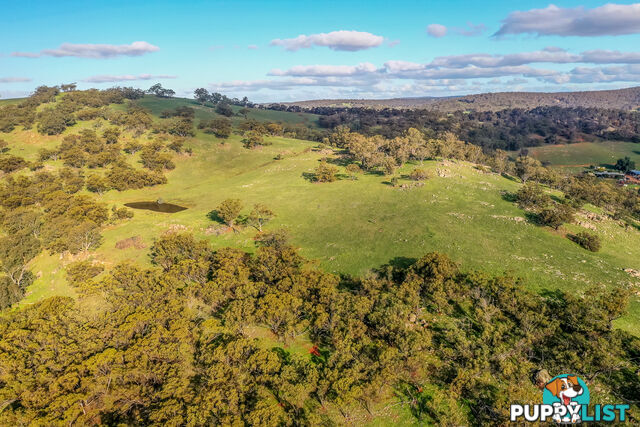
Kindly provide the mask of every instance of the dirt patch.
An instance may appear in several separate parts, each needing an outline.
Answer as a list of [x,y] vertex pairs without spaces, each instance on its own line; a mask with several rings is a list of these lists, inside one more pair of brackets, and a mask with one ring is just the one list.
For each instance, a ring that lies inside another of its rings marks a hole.
[[526,221],[527,220],[523,217],[512,217],[500,215],[493,215],[490,217],[497,219],[503,219],[517,222],[518,223]]
[[640,278],[640,270],[636,270],[631,268],[625,268],[624,271],[625,272],[633,277]]
[[140,249],[146,248],[146,246],[143,242],[141,236],[133,236],[116,242],[115,247],[118,249],[127,249],[131,248]]
[[230,227],[225,225],[212,225],[207,228],[203,231],[207,235],[215,235],[217,236],[229,233],[233,231],[234,230]]

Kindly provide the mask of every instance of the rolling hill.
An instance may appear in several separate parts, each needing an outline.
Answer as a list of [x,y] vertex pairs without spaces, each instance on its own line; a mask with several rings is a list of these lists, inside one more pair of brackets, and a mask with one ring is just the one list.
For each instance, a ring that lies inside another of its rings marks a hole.
[[627,89],[594,91],[545,93],[541,92],[501,92],[439,98],[435,97],[400,98],[375,100],[353,99],[335,99],[300,101],[282,104],[298,106],[302,108],[327,107],[348,107],[430,109],[442,111],[474,110],[479,111],[494,111],[512,108],[530,109],[541,106],[576,107],[592,107],[631,110],[637,110],[640,106],[640,87],[625,88]]

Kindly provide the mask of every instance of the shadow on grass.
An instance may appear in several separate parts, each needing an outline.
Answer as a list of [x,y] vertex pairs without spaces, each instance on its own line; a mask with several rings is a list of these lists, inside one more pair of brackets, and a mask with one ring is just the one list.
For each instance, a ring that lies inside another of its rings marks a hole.
[[350,164],[355,163],[353,160],[345,156],[339,156],[341,157],[330,158],[326,158],[325,161],[330,164],[332,164],[338,166],[345,167]]
[[505,191],[504,190],[501,194],[502,199],[508,202],[514,203],[517,202],[517,198],[516,193],[509,192]]
[[521,180],[515,177],[503,172],[501,175],[502,177],[512,181],[514,182],[521,183]]
[[310,182],[316,182],[316,175],[315,173],[307,172],[303,172],[302,175],[302,177],[306,180]]
[[212,210],[207,214],[207,218],[211,220],[219,223],[224,225],[225,224],[226,224],[224,220],[220,217],[218,211],[216,210]]

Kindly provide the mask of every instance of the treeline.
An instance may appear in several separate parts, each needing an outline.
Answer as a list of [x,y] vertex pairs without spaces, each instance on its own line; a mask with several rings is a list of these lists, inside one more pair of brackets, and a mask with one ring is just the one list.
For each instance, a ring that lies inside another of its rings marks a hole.
[[[623,314],[628,292],[591,288],[583,296],[561,291],[540,295],[524,290],[517,280],[475,272],[464,273],[447,256],[433,252],[405,266],[387,265],[368,277],[340,277],[317,270],[282,238],[263,239],[254,256],[232,247],[212,251],[206,241],[197,241],[189,234],[168,234],[151,247],[151,260],[159,268],[146,271],[131,264],[119,264],[108,274],[92,278],[102,270],[86,262],[70,267],[78,292],[102,303],[90,312],[72,298],[52,297],[35,305],[0,317],[0,424],[7,425],[45,424],[300,425],[343,424],[387,413],[390,408],[403,406],[422,424],[479,425],[508,423],[508,408],[512,402],[539,403],[541,393],[534,382],[536,372],[545,370],[551,373],[580,372],[599,401],[634,402],[640,392],[639,366],[640,340],[612,327],[612,321]],[[251,337],[257,327],[269,331],[281,343],[268,345]],[[284,345],[305,336],[303,351],[288,350]],[[637,422],[634,405],[629,416]]]
[[[324,143],[344,150],[349,164],[368,172],[381,172],[392,177],[397,168],[411,161],[418,164],[428,159],[450,159],[467,161],[485,166],[494,172],[517,177],[524,183],[531,181],[547,185],[564,193],[565,199],[562,204],[554,203],[553,210],[544,212],[552,214],[553,220],[545,221],[557,228],[557,221],[570,222],[566,213],[568,204],[573,211],[588,203],[604,208],[616,219],[627,218],[640,221],[640,192],[634,189],[617,186],[610,182],[586,175],[562,175],[550,168],[544,167],[537,159],[524,155],[519,156],[513,161],[505,151],[498,149],[486,152],[476,145],[461,141],[451,132],[436,134],[431,131],[423,133],[413,127],[393,138],[386,138],[380,135],[368,136],[355,132],[351,132],[347,126],[339,126],[329,137],[324,139]],[[333,172],[329,173],[325,162],[315,174],[325,176],[318,181],[333,181],[338,168],[333,167]],[[358,171],[352,168],[346,172],[352,175]],[[421,174],[422,170],[416,169],[415,174]]]
[[[447,131],[453,132],[459,138],[467,142],[489,149],[517,150],[526,147],[586,140],[591,141],[602,139],[640,142],[640,112],[597,108],[585,108],[539,107],[531,109],[507,109],[493,112],[459,111],[449,113],[422,109],[391,109],[316,107],[302,111],[321,115],[319,123],[322,128],[332,129],[342,125],[369,136],[380,135],[390,138],[398,136],[411,127],[419,129],[428,129],[436,133]],[[296,112],[301,111],[300,107],[294,106],[273,109]]]

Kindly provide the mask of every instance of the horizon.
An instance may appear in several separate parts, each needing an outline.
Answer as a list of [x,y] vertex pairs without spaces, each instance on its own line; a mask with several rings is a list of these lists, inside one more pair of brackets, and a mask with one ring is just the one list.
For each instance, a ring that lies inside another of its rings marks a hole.
[[354,1],[299,5],[291,0],[263,3],[255,0],[175,3],[171,2],[115,2],[87,7],[78,1],[53,4],[39,0],[5,6],[6,13],[13,18],[3,26],[0,44],[0,99],[26,97],[35,86],[76,82],[79,89],[131,86],[144,89],[157,82],[176,91],[176,96],[190,97],[198,87],[261,103],[329,99],[373,99],[445,97],[502,92],[565,92],[607,90],[638,86],[640,79],[640,3],[620,1],[612,3],[594,1],[530,2],[525,8],[500,0],[481,4],[458,1],[428,4],[411,0],[403,0],[390,10],[377,0],[364,10]]

